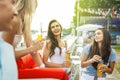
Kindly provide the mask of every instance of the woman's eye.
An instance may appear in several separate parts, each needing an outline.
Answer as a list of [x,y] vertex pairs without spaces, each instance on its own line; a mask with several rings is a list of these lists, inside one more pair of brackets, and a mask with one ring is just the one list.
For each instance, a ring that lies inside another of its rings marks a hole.
[[100,35],[100,33],[97,33],[97,35]]
[[51,28],[54,28],[54,26],[51,26]]
[[56,27],[59,27],[59,25],[56,25]]

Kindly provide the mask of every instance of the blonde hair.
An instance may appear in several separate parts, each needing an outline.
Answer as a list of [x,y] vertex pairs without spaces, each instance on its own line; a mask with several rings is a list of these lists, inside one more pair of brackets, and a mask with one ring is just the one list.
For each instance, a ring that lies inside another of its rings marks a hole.
[[26,43],[27,46],[30,46],[32,41],[31,33],[30,29],[31,31],[30,26],[31,22],[33,13],[34,13],[37,6],[37,0],[15,0],[14,7],[15,5],[15,7],[18,11],[18,19],[20,23],[19,24],[18,31],[16,32],[20,34],[23,33],[24,35],[24,39]]

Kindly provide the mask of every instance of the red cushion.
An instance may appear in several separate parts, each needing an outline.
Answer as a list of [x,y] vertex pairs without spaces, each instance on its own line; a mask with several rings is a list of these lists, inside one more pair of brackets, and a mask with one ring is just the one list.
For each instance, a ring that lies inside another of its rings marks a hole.
[[17,62],[18,69],[18,73],[19,79],[32,78],[56,78],[62,80],[70,80],[68,79],[68,75],[63,69],[57,68],[41,68],[37,69],[33,68],[36,67],[36,63],[35,62],[30,54],[27,55],[21,58],[16,60]]
[[18,69],[20,69],[33,68],[37,66],[37,65],[33,58],[32,58],[31,54],[29,54],[21,58],[16,60],[17,62]]
[[41,68],[37,69],[19,69],[18,73],[19,71],[19,79],[22,79],[25,78],[23,79],[28,78],[54,78],[62,80],[69,80],[68,77],[68,75],[63,69],[59,68]]

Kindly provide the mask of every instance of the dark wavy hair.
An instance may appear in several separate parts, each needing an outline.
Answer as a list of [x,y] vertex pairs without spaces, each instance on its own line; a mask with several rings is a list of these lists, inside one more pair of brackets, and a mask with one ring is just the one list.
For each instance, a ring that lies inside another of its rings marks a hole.
[[[52,43],[50,49],[50,56],[49,54],[50,57],[56,53],[54,51],[57,46],[60,50],[60,55],[61,53],[61,48],[59,47],[58,42],[51,30],[51,24],[55,22],[57,22],[60,26],[62,31],[62,27],[61,24],[56,20],[54,19],[50,21],[48,26],[48,30],[47,37],[51,42]],[[60,36],[61,38],[61,33]]]
[[[93,57],[94,55],[98,55],[101,56],[104,63],[105,64],[109,63],[108,62],[109,57],[111,52],[111,37],[109,33],[106,29],[102,28],[100,28],[95,31],[100,30],[103,32],[103,39],[101,47],[101,50],[100,50],[102,54],[102,56],[99,51],[98,44],[94,39],[93,42],[93,43],[90,49],[90,52],[88,56],[89,59]],[[92,63],[92,65],[96,70],[97,68],[98,62],[94,62],[96,63]]]

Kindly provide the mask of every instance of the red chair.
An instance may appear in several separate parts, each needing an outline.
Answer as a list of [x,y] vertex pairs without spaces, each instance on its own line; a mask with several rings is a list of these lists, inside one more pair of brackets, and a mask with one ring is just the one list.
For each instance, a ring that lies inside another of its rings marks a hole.
[[31,79],[38,78],[53,78],[61,80],[70,80],[68,79],[68,75],[63,69],[57,68],[34,68],[36,67],[36,63],[35,62],[30,54],[27,55],[21,58],[16,60],[17,61],[18,71],[18,75],[19,79],[29,79],[33,78]]

